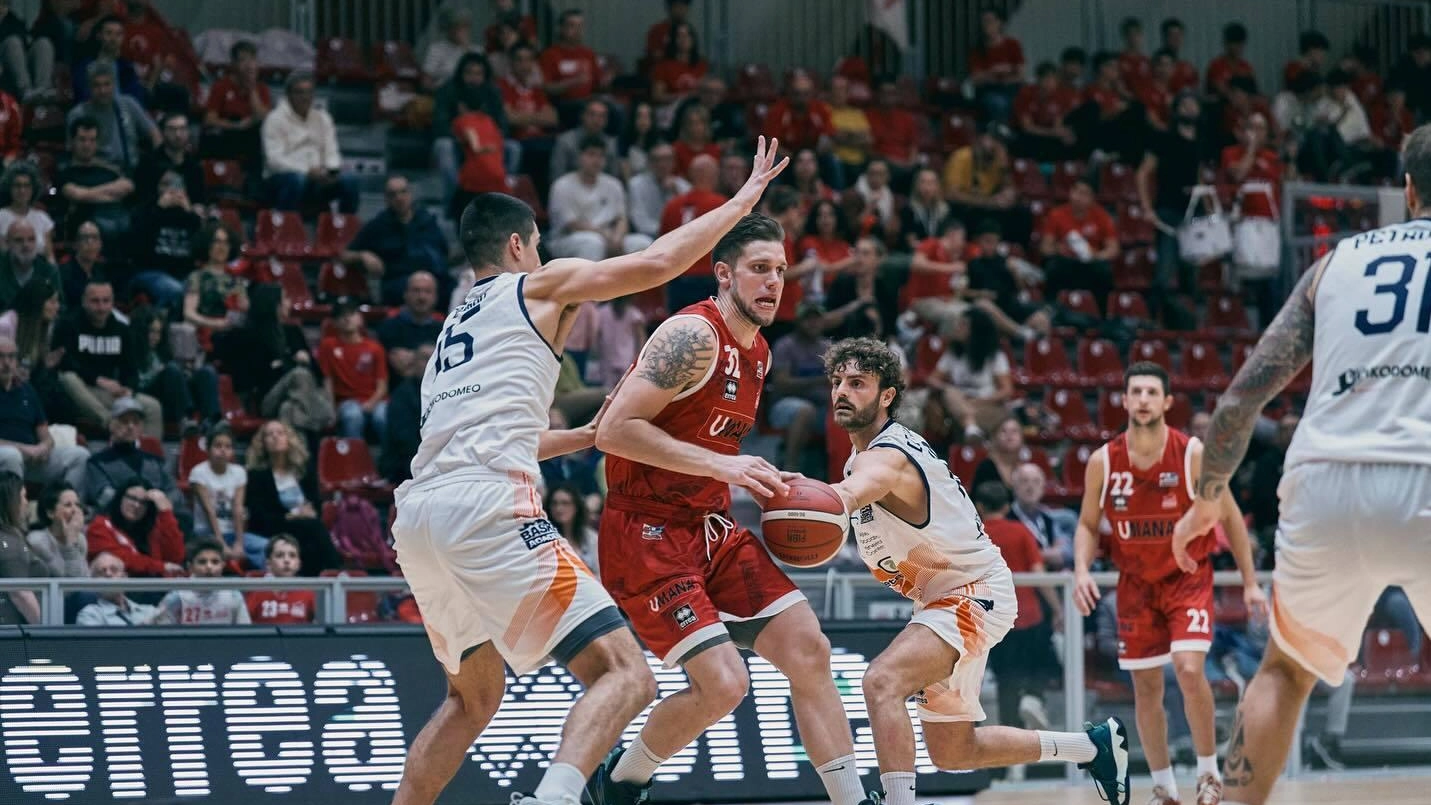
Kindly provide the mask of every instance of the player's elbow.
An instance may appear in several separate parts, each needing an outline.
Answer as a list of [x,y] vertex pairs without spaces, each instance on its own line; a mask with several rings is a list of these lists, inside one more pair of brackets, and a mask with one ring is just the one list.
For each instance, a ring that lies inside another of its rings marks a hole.
[[594,445],[599,452],[606,454],[622,455],[620,447],[625,439],[624,433],[628,428],[626,420],[614,420],[608,417],[604,419],[598,424],[594,441]]

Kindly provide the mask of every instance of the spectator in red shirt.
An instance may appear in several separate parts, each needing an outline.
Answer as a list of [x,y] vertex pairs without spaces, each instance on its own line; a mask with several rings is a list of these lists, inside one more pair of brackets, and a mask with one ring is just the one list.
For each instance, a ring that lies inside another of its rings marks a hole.
[[381,442],[386,432],[388,377],[386,355],[382,345],[365,334],[362,314],[354,303],[341,301],[333,307],[332,322],[336,335],[323,338],[319,343],[317,359],[328,392],[338,407],[339,433],[341,437],[362,439],[369,424],[376,433],[377,440]]
[[504,141],[498,124],[480,110],[483,102],[480,91],[467,87],[462,93],[459,102],[459,113],[452,123],[452,135],[463,149],[463,159],[458,178],[458,190],[454,195],[451,207],[451,217],[456,220],[472,198],[483,193],[508,193],[506,169],[504,163]]
[[690,0],[666,0],[667,17],[651,25],[646,36],[645,57],[653,63],[665,57],[672,27],[688,23],[691,4]]
[[933,235],[919,242],[910,263],[910,277],[901,292],[900,308],[912,310],[921,320],[935,323],[954,319],[961,315],[968,306],[956,288],[967,281],[966,251],[967,247],[967,229],[960,219],[950,217],[943,220]]
[[781,149],[793,154],[804,147],[826,152],[832,147],[834,131],[831,111],[827,104],[815,98],[815,87],[812,79],[804,73],[798,73],[792,78],[788,97],[779,99],[770,106],[765,121],[766,136],[779,138]]
[[[1043,692],[1051,679],[1061,677],[1060,664],[1052,646],[1053,634],[1061,631],[1063,619],[1061,603],[1053,588],[1020,586],[1015,589],[1018,613],[1012,630],[990,651],[989,667],[998,680],[998,703],[1000,724],[1012,725],[1022,723],[1027,729],[1042,729],[1050,723],[1043,703]],[[1010,570],[1016,573],[1047,571],[1038,541],[1026,525],[1010,516],[1010,493],[999,481],[986,481],[973,488],[975,506],[989,539],[1000,551]]]
[[1404,138],[1415,128],[1414,119],[1408,106],[1405,88],[1396,83],[1387,87],[1381,100],[1372,107],[1370,112],[1371,140],[1378,158],[1378,176],[1390,176],[1394,171]]
[[1226,99],[1228,92],[1228,82],[1232,77],[1241,75],[1251,77],[1255,81],[1255,73],[1251,64],[1244,57],[1248,34],[1246,27],[1240,23],[1234,22],[1225,26],[1222,33],[1223,45],[1223,52],[1209,63],[1206,72],[1206,88],[1209,93]]
[[[693,160],[688,175],[692,189],[671,199],[662,211],[660,229],[662,235],[668,233],[698,217],[716,209],[729,199],[715,190],[719,174],[719,164],[710,156],[700,155]],[[683,275],[672,280],[667,286],[668,311],[674,312],[714,295],[717,289],[710,257],[708,253],[687,269]]]
[[1119,76],[1126,94],[1136,96],[1141,86],[1151,79],[1151,61],[1143,51],[1144,33],[1141,21],[1134,17],[1127,17],[1120,23],[1120,33],[1123,43],[1123,49],[1118,56]]
[[1065,123],[1065,119],[1080,103],[1078,92],[1060,81],[1057,68],[1050,62],[1042,62],[1036,69],[1036,82],[1022,87],[1015,99],[1013,107],[1015,127],[1019,135],[1012,148],[1018,155],[1042,162],[1054,162],[1069,158],[1077,136]]
[[1320,74],[1324,73],[1327,56],[1331,46],[1328,38],[1319,31],[1311,30],[1302,33],[1299,38],[1299,58],[1290,61],[1284,66],[1283,73],[1284,88],[1289,88],[1297,75],[1308,70]]
[[1158,131],[1167,131],[1172,103],[1178,93],[1173,84],[1177,64],[1174,53],[1166,47],[1157,51],[1153,56],[1150,80],[1144,83],[1137,94],[1137,98],[1143,105],[1148,124]]
[[[1239,185],[1249,182],[1265,182],[1272,186],[1275,200],[1279,191],[1286,169],[1277,151],[1272,147],[1268,119],[1260,113],[1252,113],[1238,131],[1238,143],[1224,148],[1220,157],[1220,166],[1227,181]],[[1244,217],[1275,218],[1275,212],[1265,195],[1259,191],[1243,196],[1241,210]]]
[[594,94],[600,79],[600,72],[595,52],[584,44],[584,13],[575,9],[568,9],[561,14],[559,20],[559,39],[541,53],[540,61],[546,81],[546,90],[558,107],[564,128],[572,126],[580,114],[586,100]]
[[[1221,142],[1229,142],[1238,140],[1249,119],[1254,115],[1262,116],[1269,124],[1274,118],[1271,107],[1265,99],[1257,94],[1255,82],[1247,76],[1235,76],[1228,81],[1227,102],[1223,108],[1219,134],[1222,138]],[[1279,139],[1278,132],[1274,126],[1269,129],[1270,142],[1275,146]]]
[[145,481],[135,478],[116,491],[105,513],[93,518],[86,531],[87,547],[89,559],[107,551],[121,560],[130,576],[145,577],[186,576],[184,540],[170,500],[161,490],[153,488]]
[[980,15],[981,42],[971,51],[968,62],[970,78],[976,89],[976,100],[991,120],[1003,122],[1008,119],[1013,96],[1024,79],[1025,58],[1019,41],[1006,35],[1007,16],[1003,11],[986,8]]
[[670,26],[670,37],[664,49],[664,57],[652,67],[650,76],[652,84],[651,99],[658,104],[674,104],[692,96],[698,88],[708,69],[707,62],[701,57],[694,28],[688,22],[676,22]]
[[534,46],[522,41],[509,50],[511,73],[499,80],[498,85],[507,119],[511,139],[518,141],[521,147],[520,172],[535,175],[540,171],[540,178],[544,180],[553,145],[553,136],[558,120],[556,111],[543,88],[543,81]]
[[835,278],[853,262],[853,233],[840,207],[833,201],[819,201],[813,206],[802,228],[803,233],[795,247],[801,261],[813,260],[813,269],[806,284],[806,296],[819,299]]
[[703,155],[709,156],[718,161],[722,155],[718,145],[712,141],[709,114],[705,107],[697,105],[687,106],[679,127],[680,136],[673,145],[675,157],[675,170],[678,175],[686,175],[696,157]]
[[1358,45],[1346,56],[1341,60],[1340,67],[1351,76],[1351,88],[1365,109],[1371,109],[1382,100],[1383,86],[1382,78],[1367,65],[1377,64],[1377,52],[1368,46]]
[[259,78],[256,46],[250,41],[238,41],[231,49],[231,67],[229,73],[212,84],[205,106],[204,129],[202,140],[204,155],[216,158],[240,158],[246,169],[260,167],[262,160],[260,125],[273,106],[269,88]]
[[[245,597],[252,624],[296,624],[314,622],[316,614],[316,598],[314,590],[280,589],[250,591]],[[269,541],[266,552],[267,577],[280,578],[292,578],[297,576],[301,567],[300,546],[297,540],[286,534],[278,534]]]
[[20,156],[23,146],[23,113],[19,104],[13,96],[0,89],[0,157],[3,157],[3,164],[7,166]]
[[878,79],[876,91],[877,105],[864,110],[871,128],[873,153],[888,163],[893,173],[893,185],[907,190],[915,170],[919,167],[918,152],[919,129],[915,115],[901,106],[897,84],[893,76],[886,75]]
[[1081,47],[1071,46],[1063,50],[1060,56],[1059,67],[1059,81],[1063,86],[1080,94],[1085,86],[1088,63],[1088,53]]
[[1175,62],[1170,83],[1175,93],[1187,89],[1195,89],[1198,84],[1198,72],[1196,67],[1189,62],[1181,58],[1185,35],[1185,27],[1179,19],[1169,17],[1161,23],[1161,48],[1170,51]]
[[1104,308],[1112,286],[1111,261],[1117,258],[1120,252],[1117,230],[1112,218],[1095,200],[1093,188],[1087,178],[1079,178],[1072,187],[1069,202],[1049,211],[1043,223],[1040,251],[1046,258],[1044,265],[1046,274],[1045,297],[1056,299],[1059,291],[1078,289],[1091,291],[1098,300],[1100,310]]

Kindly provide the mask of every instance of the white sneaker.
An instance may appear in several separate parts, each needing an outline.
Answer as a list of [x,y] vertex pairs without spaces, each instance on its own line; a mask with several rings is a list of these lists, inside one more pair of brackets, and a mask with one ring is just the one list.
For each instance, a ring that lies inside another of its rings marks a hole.
[[1050,730],[1050,721],[1043,701],[1039,698],[1030,694],[1026,694],[1021,697],[1019,704],[1019,714],[1026,729],[1043,730]]

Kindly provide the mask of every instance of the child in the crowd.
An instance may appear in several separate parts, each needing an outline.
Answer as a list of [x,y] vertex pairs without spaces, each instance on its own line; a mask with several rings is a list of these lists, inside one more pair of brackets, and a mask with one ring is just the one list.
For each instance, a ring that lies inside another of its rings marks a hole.
[[[204,589],[200,590],[173,590],[166,594],[158,606],[153,624],[220,625],[247,624],[251,622],[243,597],[237,590],[229,589],[217,590]],[[223,544],[216,540],[196,540],[188,545],[186,566],[192,578],[222,578],[225,561]]]
[[[289,624],[314,622],[316,614],[316,595],[314,590],[277,589],[253,591],[247,594],[246,601],[251,621],[256,624]],[[275,578],[291,578],[297,576],[301,566],[300,549],[296,539],[286,534],[276,534],[267,544],[267,562],[268,576]]]
[[269,539],[246,532],[245,491],[248,476],[244,467],[233,462],[234,452],[233,436],[227,425],[221,423],[213,428],[208,437],[208,459],[191,468],[188,479],[194,496],[194,531],[197,537],[223,539],[226,559],[240,560],[246,559],[251,567],[261,570],[265,568],[265,555]]

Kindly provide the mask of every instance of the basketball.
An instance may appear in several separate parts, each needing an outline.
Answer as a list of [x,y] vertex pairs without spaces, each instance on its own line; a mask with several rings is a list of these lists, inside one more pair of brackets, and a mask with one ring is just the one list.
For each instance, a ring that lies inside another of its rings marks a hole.
[[813,479],[799,478],[789,482],[789,494],[776,495],[765,501],[761,522],[765,544],[772,555],[785,564],[801,568],[816,567],[829,561],[837,555],[845,542],[849,524],[842,500],[829,484]]

